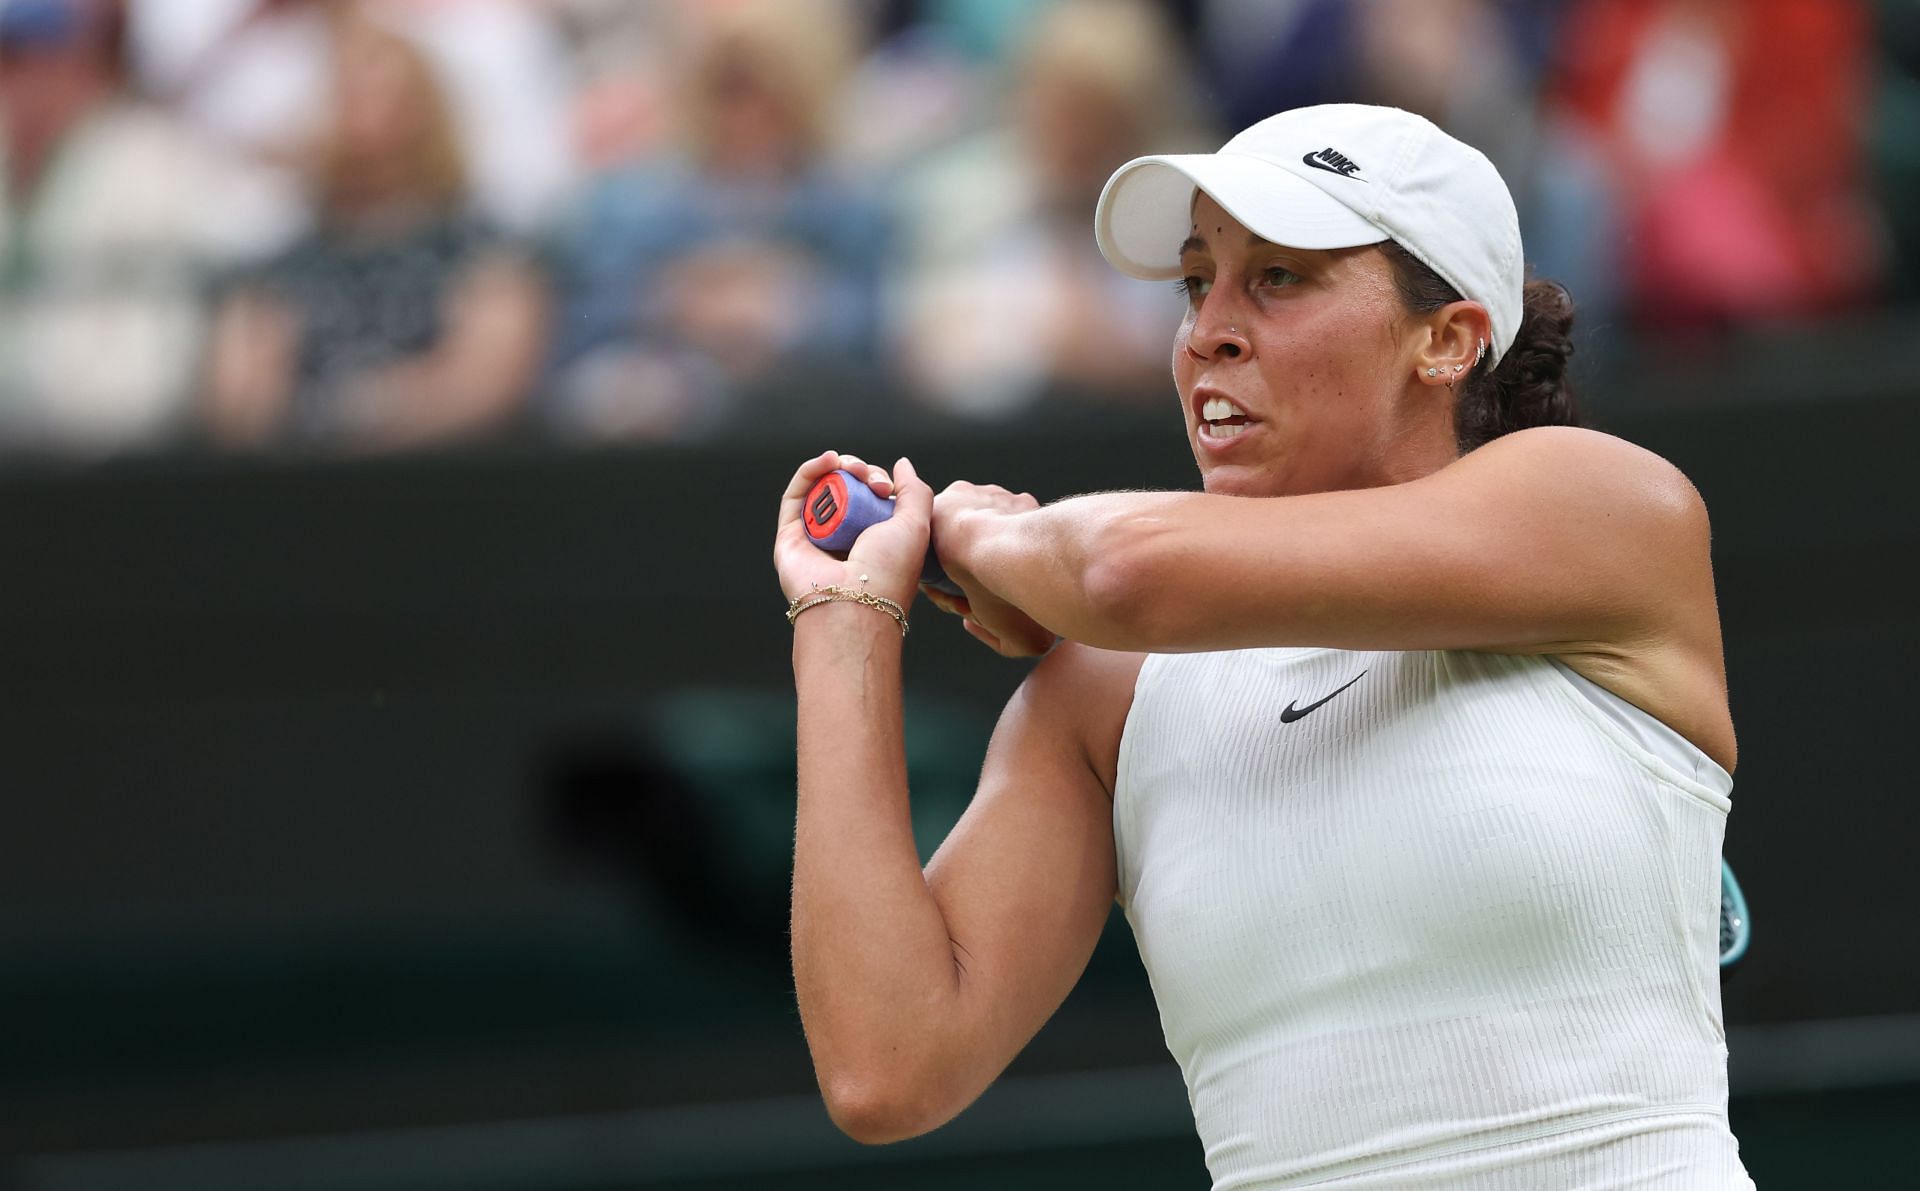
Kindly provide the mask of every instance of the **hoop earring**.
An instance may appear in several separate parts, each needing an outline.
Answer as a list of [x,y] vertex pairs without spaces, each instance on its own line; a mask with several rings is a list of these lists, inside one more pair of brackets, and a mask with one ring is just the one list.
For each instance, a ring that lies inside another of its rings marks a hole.
[[1487,351],[1487,343],[1484,338],[1480,338],[1478,342],[1478,351],[1476,356],[1475,365],[1478,366],[1485,358]]

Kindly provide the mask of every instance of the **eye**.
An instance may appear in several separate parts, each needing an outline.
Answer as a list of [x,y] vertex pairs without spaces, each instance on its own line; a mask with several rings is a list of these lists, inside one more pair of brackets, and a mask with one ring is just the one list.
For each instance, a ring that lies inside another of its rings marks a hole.
[[1197,302],[1205,297],[1212,288],[1212,280],[1196,275],[1187,275],[1174,282],[1175,289],[1188,298],[1189,302]]
[[1265,283],[1277,287],[1281,287],[1295,283],[1301,280],[1299,275],[1286,268],[1278,266],[1273,266],[1264,270],[1263,276]]

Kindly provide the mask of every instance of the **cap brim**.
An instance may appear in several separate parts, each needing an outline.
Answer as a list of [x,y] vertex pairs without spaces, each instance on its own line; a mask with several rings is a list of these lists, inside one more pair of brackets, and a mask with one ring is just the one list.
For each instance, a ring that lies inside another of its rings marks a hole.
[[1211,154],[1159,155],[1138,158],[1117,169],[1102,192],[1096,211],[1096,240],[1105,258],[1122,273],[1145,280],[1166,280],[1179,276],[1179,248],[1191,233],[1191,203],[1196,188],[1206,192],[1247,229],[1266,240],[1296,248],[1329,249],[1379,243],[1389,235],[1311,183],[1270,162],[1242,154],[1224,152]]

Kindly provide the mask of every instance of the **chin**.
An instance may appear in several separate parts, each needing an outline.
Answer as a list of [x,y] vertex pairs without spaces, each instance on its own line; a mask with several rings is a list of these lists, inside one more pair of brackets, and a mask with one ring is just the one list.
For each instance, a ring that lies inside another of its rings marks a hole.
[[1268,470],[1237,464],[1223,464],[1202,471],[1202,487],[1207,494],[1251,497],[1285,495],[1287,491],[1284,482],[1277,473],[1279,469]]

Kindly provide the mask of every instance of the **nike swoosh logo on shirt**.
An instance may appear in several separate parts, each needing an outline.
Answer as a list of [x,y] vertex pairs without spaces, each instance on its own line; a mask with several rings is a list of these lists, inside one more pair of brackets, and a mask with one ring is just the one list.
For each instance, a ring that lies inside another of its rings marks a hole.
[[1304,717],[1339,695],[1359,681],[1369,671],[1363,670],[1360,674],[1330,694],[1302,708],[1296,708],[1292,700],[1279,717],[1282,723],[1291,723]]

